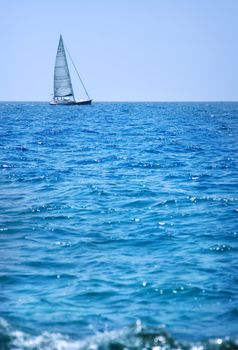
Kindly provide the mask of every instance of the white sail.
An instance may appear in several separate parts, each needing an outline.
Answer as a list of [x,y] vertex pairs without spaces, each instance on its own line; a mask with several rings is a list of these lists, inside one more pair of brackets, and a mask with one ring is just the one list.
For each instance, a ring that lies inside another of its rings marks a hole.
[[57,97],[63,97],[72,96],[74,100],[74,94],[71,81],[68,65],[64,47],[62,36],[60,34],[60,38],[56,57],[54,71],[54,98]]

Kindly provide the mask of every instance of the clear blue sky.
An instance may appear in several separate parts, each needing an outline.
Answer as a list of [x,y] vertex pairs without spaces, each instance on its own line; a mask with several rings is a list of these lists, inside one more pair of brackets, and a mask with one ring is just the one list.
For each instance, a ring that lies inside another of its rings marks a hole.
[[[21,100],[48,101],[53,91],[53,68],[60,32],[68,48],[92,98],[98,101],[174,101],[219,100],[238,100],[238,0],[64,0],[7,0],[1,2],[0,13],[0,36],[1,40],[0,71],[0,100]],[[76,96],[82,97],[76,78],[73,82]]]

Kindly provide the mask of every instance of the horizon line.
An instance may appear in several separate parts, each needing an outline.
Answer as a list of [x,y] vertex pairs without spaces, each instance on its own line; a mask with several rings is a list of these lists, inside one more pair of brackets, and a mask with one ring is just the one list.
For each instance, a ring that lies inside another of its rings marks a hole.
[[[93,100],[94,103],[217,103],[228,102],[237,103],[238,101],[238,100]],[[50,102],[47,100],[0,100],[0,103],[48,103]]]

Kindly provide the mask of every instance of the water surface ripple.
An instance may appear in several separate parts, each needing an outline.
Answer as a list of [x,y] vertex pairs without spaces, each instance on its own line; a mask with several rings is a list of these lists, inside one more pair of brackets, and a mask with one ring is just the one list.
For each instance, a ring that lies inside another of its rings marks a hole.
[[[11,348],[58,348],[64,342],[67,349],[85,347],[85,340],[98,334],[117,334],[116,339],[120,338],[120,346],[131,348],[128,344],[146,329],[146,340],[156,326],[166,331],[157,331],[161,341],[153,340],[155,350],[163,349],[162,343],[172,347],[167,331],[175,338],[199,343],[204,339],[222,339],[218,345],[228,337],[237,337],[238,311],[238,103],[95,103],[91,106],[52,106],[42,103],[0,103],[0,185],[1,211],[0,234],[1,243],[0,304],[2,349],[10,348],[18,335],[18,344]],[[140,338],[137,348],[151,347]]]

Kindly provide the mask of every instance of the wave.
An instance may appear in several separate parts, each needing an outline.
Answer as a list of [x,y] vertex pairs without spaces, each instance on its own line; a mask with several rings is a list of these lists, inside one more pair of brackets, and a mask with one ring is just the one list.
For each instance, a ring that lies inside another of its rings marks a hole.
[[85,339],[74,339],[60,333],[56,333],[44,332],[38,335],[34,335],[15,329],[11,326],[2,318],[0,321],[0,349],[3,350],[238,350],[238,337],[231,338],[227,337],[223,338],[214,338],[199,342],[185,341],[175,339],[164,330],[160,328],[145,327],[139,320],[134,326],[125,328],[121,330],[99,333]]

